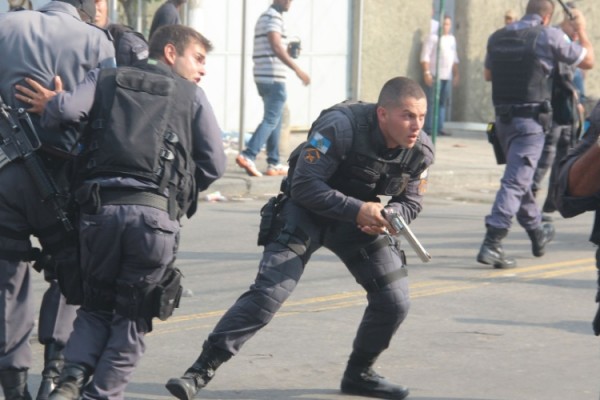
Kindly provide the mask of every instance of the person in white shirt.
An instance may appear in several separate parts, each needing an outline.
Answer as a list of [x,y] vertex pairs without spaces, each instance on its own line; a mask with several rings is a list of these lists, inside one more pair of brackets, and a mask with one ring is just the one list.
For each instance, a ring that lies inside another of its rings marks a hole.
[[428,111],[424,128],[423,129],[431,136],[433,128],[433,113],[434,85],[436,73],[439,73],[440,83],[439,108],[438,119],[438,134],[444,136],[450,135],[443,130],[443,123],[445,119],[446,104],[448,99],[449,87],[449,82],[452,81],[453,86],[457,86],[459,81],[457,46],[455,37],[451,33],[452,20],[449,16],[445,16],[443,23],[443,33],[441,39],[439,56],[440,60],[439,71],[437,71],[437,52],[438,34],[431,34],[425,42],[423,46],[420,59],[423,72],[423,79],[426,86],[426,91],[428,102]]

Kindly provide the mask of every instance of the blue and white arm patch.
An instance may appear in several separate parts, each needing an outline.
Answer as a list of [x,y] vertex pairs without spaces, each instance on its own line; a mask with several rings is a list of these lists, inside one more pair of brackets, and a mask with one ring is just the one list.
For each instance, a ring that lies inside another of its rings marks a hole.
[[331,145],[331,141],[318,132],[316,132],[312,137],[309,142],[309,144],[323,154],[326,154],[329,149]]

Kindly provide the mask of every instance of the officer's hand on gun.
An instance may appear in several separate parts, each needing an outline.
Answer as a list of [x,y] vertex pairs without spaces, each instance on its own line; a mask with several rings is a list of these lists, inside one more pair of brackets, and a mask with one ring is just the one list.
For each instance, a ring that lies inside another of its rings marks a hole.
[[58,93],[63,91],[62,79],[58,76],[54,77],[55,90],[49,90],[37,82],[30,78],[25,79],[26,83],[31,86],[32,90],[26,87],[17,84],[15,87],[19,93],[15,93],[15,97],[19,100],[30,105],[30,108],[26,109],[30,113],[42,114],[48,101]]
[[382,216],[381,212],[384,207],[382,203],[369,202],[365,202],[361,207],[357,216],[356,221],[359,228],[363,232],[370,235],[379,235],[390,231],[395,233],[394,229],[386,219]]

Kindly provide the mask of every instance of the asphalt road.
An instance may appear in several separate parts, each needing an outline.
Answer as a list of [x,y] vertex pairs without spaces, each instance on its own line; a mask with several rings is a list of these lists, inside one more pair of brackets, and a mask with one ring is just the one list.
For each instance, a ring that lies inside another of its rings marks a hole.
[[[576,400],[597,399],[600,387],[600,338],[593,336],[590,322],[596,310],[594,248],[588,241],[592,218],[591,214],[567,220],[556,217],[557,236],[543,258],[532,257],[526,232],[516,226],[504,243],[506,252],[518,259],[518,269],[496,270],[476,263],[475,257],[484,235],[483,217],[489,210],[490,204],[460,202],[427,198],[422,215],[410,226],[434,259],[425,265],[408,249],[412,309],[389,348],[376,363],[378,373],[412,388],[409,399],[430,400]],[[365,294],[333,254],[321,249],[311,260],[296,291],[271,323],[246,344],[239,354],[219,369],[214,379],[197,397],[208,399],[351,399],[339,393],[339,383],[365,303]],[[147,338],[147,351],[127,390],[126,399],[161,399],[170,397],[163,385],[169,377],[181,375],[199,354],[203,341],[220,316],[251,283],[255,275],[261,249],[255,245],[261,200],[201,203],[197,216],[184,224],[178,264],[185,276],[184,286],[188,292],[176,314],[168,321],[155,324],[155,330]],[[30,388],[36,392],[44,349],[35,343],[36,365],[30,372]],[[36,275],[36,291],[39,299],[44,286],[40,277]]]

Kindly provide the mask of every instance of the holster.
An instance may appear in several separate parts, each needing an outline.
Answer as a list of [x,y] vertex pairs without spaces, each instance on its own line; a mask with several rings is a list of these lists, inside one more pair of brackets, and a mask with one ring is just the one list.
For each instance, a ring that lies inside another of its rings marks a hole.
[[271,197],[265,205],[261,209],[260,214],[261,218],[259,228],[257,243],[258,246],[263,246],[269,243],[273,238],[273,236],[278,227],[282,227],[281,223],[278,224],[279,221],[277,217],[287,197],[282,192],[277,196]]
[[142,287],[134,285],[120,285],[117,290],[118,299],[115,305],[115,311],[119,314],[133,320],[140,318],[146,319],[150,323],[152,318],[156,317],[163,321],[168,319],[172,315],[175,308],[178,308],[183,290],[181,283],[182,274],[180,270],[174,266],[170,265],[166,270],[161,280],[155,285],[149,285]]
[[497,164],[500,165],[506,164],[506,160],[505,155],[497,136],[496,131],[495,123],[491,122],[488,123],[486,131],[488,139],[488,142],[492,145]]

